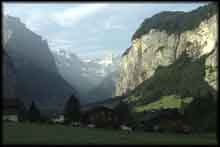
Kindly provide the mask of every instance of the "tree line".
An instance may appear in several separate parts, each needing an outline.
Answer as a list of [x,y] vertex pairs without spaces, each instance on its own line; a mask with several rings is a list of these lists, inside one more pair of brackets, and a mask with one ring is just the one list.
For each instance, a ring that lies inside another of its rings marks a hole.
[[[22,122],[22,121],[37,122],[45,122],[49,121],[50,118],[44,116],[40,111],[40,110],[34,101],[33,100],[28,110],[26,108],[23,102],[19,100],[18,105],[18,120]],[[63,114],[64,118],[64,122],[63,123],[68,125],[74,122],[80,122],[82,117],[81,107],[79,99],[72,95],[66,102],[64,107]],[[120,101],[120,103],[114,108],[114,112],[116,113],[118,117],[118,122],[117,120],[118,125],[124,124],[128,124],[132,121],[131,116],[130,110],[128,104],[124,102]]]

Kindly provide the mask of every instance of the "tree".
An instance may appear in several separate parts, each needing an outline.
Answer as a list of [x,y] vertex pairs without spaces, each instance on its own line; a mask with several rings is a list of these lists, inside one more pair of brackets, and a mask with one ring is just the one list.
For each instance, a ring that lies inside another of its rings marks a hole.
[[22,100],[18,99],[17,100],[17,105],[18,119],[20,121],[25,121],[27,118],[27,110]]
[[75,121],[79,121],[80,119],[80,103],[78,99],[73,95],[68,99],[68,100],[65,105],[64,112],[64,122],[66,123],[70,123]]
[[33,122],[40,121],[41,117],[40,111],[39,110],[35,104],[33,100],[32,103],[28,112],[28,118],[30,122]]
[[130,119],[131,119],[131,114],[129,106],[126,102],[120,101],[120,102],[115,108],[115,113],[117,114],[118,118],[118,125],[124,124],[128,124]]

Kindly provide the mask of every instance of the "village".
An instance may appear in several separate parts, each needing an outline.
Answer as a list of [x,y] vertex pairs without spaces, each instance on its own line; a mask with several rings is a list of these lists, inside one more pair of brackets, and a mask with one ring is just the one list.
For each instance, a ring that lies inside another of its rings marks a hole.
[[[44,123],[52,125],[56,124],[65,125],[72,127],[87,128],[108,128],[119,130],[123,130],[129,132],[135,131],[154,132],[174,132],[187,134],[191,132],[191,127],[181,122],[182,116],[178,109],[169,109],[153,110],[141,113],[139,119],[132,117],[131,112],[131,106],[122,101],[123,97],[119,97],[103,101],[85,105],[79,108],[79,110],[73,108],[74,105],[70,106],[73,112],[69,113],[70,117],[67,116],[67,112],[59,113],[53,113],[49,115],[44,114],[38,110],[36,112],[36,106],[30,106],[29,112],[22,107],[20,102],[16,99],[8,99],[4,100],[3,121],[16,123],[19,122],[24,122],[44,124]],[[172,124],[172,122],[177,122],[177,123],[168,127],[162,127],[164,123]],[[73,99],[77,99],[73,96],[69,100]],[[75,108],[79,107],[75,105]],[[28,112],[30,116],[28,118]],[[26,113],[26,116],[23,115]]]
[[217,124],[218,78],[218,33],[218,10],[217,3],[212,2],[188,3],[136,3],[132,4],[122,3],[90,3],[86,4],[70,3],[57,4],[51,3],[26,4],[3,2],[3,47],[2,106],[3,140],[4,144],[143,144],[177,144],[181,145],[190,144],[218,144]]

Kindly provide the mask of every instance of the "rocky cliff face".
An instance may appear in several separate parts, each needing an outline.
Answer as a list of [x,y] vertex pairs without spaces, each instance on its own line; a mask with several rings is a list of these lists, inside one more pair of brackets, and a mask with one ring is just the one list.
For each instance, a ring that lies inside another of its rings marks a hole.
[[2,74],[3,78],[2,76],[3,93],[1,94],[3,94],[3,98],[15,98],[16,96],[16,73],[15,68],[12,61],[11,60],[11,59],[5,51],[4,50],[2,57],[2,72],[3,70]]
[[[5,49],[4,51],[3,49],[2,54],[3,52],[2,57],[2,78],[3,92],[2,94],[3,98],[15,98],[16,96],[16,91],[15,93],[16,85],[16,73],[14,65],[12,61],[10,60],[12,60]],[[3,40],[3,46],[4,48],[10,38],[12,34],[11,30],[9,30],[5,21],[3,21]]]
[[[50,51],[46,40],[43,40],[42,37],[29,30],[19,19],[14,17],[8,16],[4,16],[3,22],[4,24],[4,30],[3,34],[4,38],[4,50],[8,56],[5,56],[3,72],[3,76],[6,81],[3,84],[4,89],[3,93],[7,94],[10,87],[12,88],[13,82],[8,81],[16,81],[16,86],[14,89],[16,97],[24,101],[25,105],[29,107],[29,105],[33,99],[41,109],[45,109],[53,110],[62,111],[65,102],[67,98],[71,95],[77,92],[65,81],[62,78],[58,73],[54,59]],[[9,63],[13,63],[13,73],[11,69],[12,69]]]
[[177,108],[184,116],[184,120],[192,127],[194,131],[216,131],[217,107],[216,108],[217,90],[218,92],[217,82],[218,60],[217,62],[218,42],[217,27],[218,23],[217,19],[218,15],[217,6],[213,3],[212,3],[187,13],[183,12],[163,12],[145,20],[133,36],[131,47],[127,49],[122,58],[120,76],[116,91],[116,95],[126,95],[125,100],[132,104],[133,104],[133,111],[137,113],[145,113],[145,111],[172,108]]
[[[144,28],[147,31],[140,33],[139,30],[143,30],[143,24],[136,33],[133,38],[131,47],[125,52],[122,59],[120,75],[119,81],[116,90],[116,95],[121,95],[133,90],[144,81],[148,79],[153,76],[156,70],[160,66],[167,66],[175,62],[185,51],[189,57],[190,57],[194,60],[198,59],[202,56],[207,54],[212,53],[206,60],[205,67],[206,65],[206,70],[204,79],[217,91],[217,47],[218,49],[217,11],[213,11],[214,8],[213,5],[209,5],[200,8],[189,13],[195,16],[203,18],[198,21],[196,27],[193,27],[186,29],[177,28],[183,26],[173,26],[176,30],[175,32],[167,30],[167,28],[163,28],[151,25],[145,26],[151,28]],[[183,14],[186,15],[185,20],[186,22],[191,23],[191,19],[197,19],[186,13],[181,13],[179,15],[175,15],[175,18],[181,18]],[[149,19],[145,20],[146,22],[161,16],[158,14]],[[172,15],[169,17],[174,17],[173,11],[166,15]],[[201,14],[208,14],[205,16],[199,16],[200,12],[204,12]],[[175,23],[170,21],[169,24]],[[165,15],[162,12],[161,15]]]
[[54,59],[49,49],[47,41],[45,40],[39,35],[33,32],[27,28],[25,24],[21,22],[19,18],[5,15],[7,16],[3,16],[4,30],[5,50],[7,50],[8,54],[13,57],[17,56],[18,57],[25,57],[25,59],[27,59],[31,62],[43,68],[52,72],[56,72],[56,67],[54,63]]

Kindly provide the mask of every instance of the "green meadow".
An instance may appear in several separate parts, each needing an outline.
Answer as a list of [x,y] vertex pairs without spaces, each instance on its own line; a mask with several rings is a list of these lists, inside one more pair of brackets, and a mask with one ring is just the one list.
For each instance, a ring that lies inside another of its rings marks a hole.
[[202,144],[200,145],[207,144],[205,145],[217,144],[216,134],[165,134],[145,132],[139,132],[135,131],[130,133],[121,130],[90,128],[75,128],[70,126],[58,125],[41,124],[19,123],[13,123],[3,122],[3,144],[160,144],[176,144],[180,145],[195,144]]

